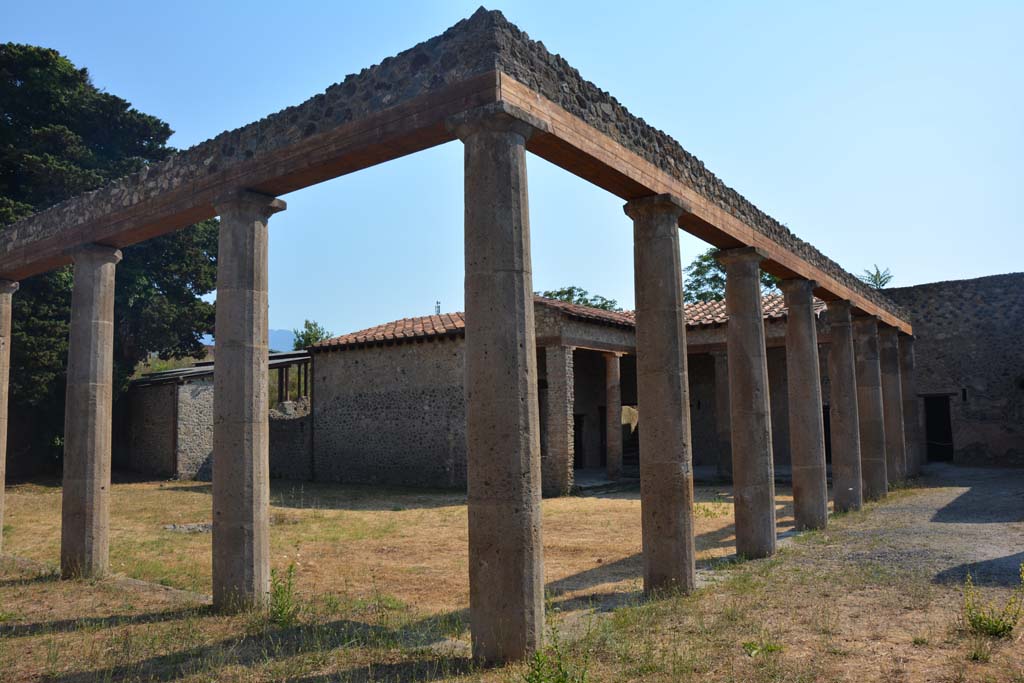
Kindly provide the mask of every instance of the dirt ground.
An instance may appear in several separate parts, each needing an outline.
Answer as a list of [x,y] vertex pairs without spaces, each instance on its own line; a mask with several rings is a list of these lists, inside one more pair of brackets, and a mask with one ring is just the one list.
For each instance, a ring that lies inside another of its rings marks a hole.
[[273,493],[272,563],[280,571],[294,563],[300,616],[294,624],[273,623],[262,615],[218,616],[208,610],[210,534],[164,527],[209,522],[209,486],[182,482],[116,484],[113,489],[112,566],[121,576],[97,582],[62,582],[52,575],[59,539],[59,488],[40,484],[8,487],[5,559],[0,565],[0,680],[83,681],[101,680],[358,681],[447,680],[541,681],[697,680],[728,681],[1024,681],[1024,624],[1008,640],[981,639],[966,632],[959,623],[963,579],[969,569],[984,598],[1002,602],[1011,596],[1024,555],[1024,472],[931,466],[922,480],[862,512],[834,517],[827,532],[792,535],[788,490],[779,487],[781,551],[769,561],[734,562],[729,488],[699,487],[696,514],[700,577],[706,586],[692,595],[645,599],[640,591],[639,497],[636,490],[543,502],[549,648],[542,662],[479,670],[468,659],[465,505],[461,494],[277,483]]

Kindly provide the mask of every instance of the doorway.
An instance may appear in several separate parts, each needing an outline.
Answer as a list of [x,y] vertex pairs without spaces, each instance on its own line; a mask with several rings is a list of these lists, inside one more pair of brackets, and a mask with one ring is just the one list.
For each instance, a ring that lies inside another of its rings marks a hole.
[[943,461],[948,462],[953,460],[953,443],[950,408],[950,396],[924,396],[926,444],[927,461]]

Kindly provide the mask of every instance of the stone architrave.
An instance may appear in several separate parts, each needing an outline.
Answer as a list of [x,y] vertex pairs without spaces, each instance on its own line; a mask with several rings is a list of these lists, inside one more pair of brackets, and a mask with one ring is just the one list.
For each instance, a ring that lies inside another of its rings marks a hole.
[[464,143],[465,196],[466,416],[471,637],[474,658],[491,664],[524,658],[541,648],[544,624],[541,525],[541,476],[534,313],[525,145],[540,124],[512,106],[498,103],[450,119],[449,126]]
[[113,356],[114,327],[113,320],[116,264],[121,261],[121,252],[114,247],[92,244],[72,251],[74,279],[71,310],[66,393],[62,500],[61,573],[64,578],[100,577],[107,572],[109,561],[109,508],[111,465]]
[[826,528],[828,519],[828,498],[820,369],[813,291],[817,283],[803,279],[790,279],[781,282],[787,309],[786,350],[790,444],[795,525],[798,530]]
[[220,216],[215,333],[213,467],[213,602],[219,611],[233,611],[265,605],[270,591],[269,534],[268,264],[268,224],[270,216],[287,208],[282,200],[255,192],[242,191],[225,196],[215,205]]
[[830,388],[830,427],[832,458],[832,473],[834,508],[838,513],[859,510],[863,503],[860,430],[858,403],[857,380],[850,302],[845,300],[828,301],[830,347],[828,356]]
[[638,412],[641,417],[640,444],[641,509],[645,591],[673,588],[689,592],[695,588],[695,556],[693,514],[693,478],[687,368],[685,322],[680,258],[678,220],[686,208],[677,198],[667,195],[657,195],[631,201],[624,206],[634,225],[634,272],[636,303],[636,328]]
[[886,497],[888,486],[886,459],[886,444],[881,373],[879,358],[878,327],[877,317],[869,316],[855,316],[854,321],[854,336],[857,382],[857,397],[861,452],[861,463],[864,500],[876,500]]
[[3,530],[5,497],[6,467],[6,453],[8,426],[9,384],[12,299],[19,286],[17,282],[0,280],[0,553],[3,549]]
[[762,558],[774,554],[776,547],[776,517],[773,460],[766,344],[763,315],[759,265],[766,255],[752,246],[720,252],[717,259],[726,267],[727,339],[733,467],[733,482],[737,555],[748,558]]
[[620,354],[616,353],[605,353],[606,420],[606,470],[609,479],[616,480],[621,477],[622,471],[623,446],[621,408],[621,389]]

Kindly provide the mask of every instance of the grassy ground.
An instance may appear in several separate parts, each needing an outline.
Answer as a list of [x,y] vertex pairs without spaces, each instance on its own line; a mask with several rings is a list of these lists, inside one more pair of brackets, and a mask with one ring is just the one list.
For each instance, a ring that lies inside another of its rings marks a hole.
[[[113,486],[112,561],[115,572],[154,584],[115,579],[98,582],[61,582],[45,567],[58,556],[60,488],[28,484],[8,489],[6,552],[33,561],[0,563],[0,680],[91,681],[95,680],[358,681],[448,680],[527,681],[674,681],[983,680],[1024,682],[1024,648],[1020,639],[975,638],[960,626],[961,584],[936,582],[929,562],[897,562],[888,551],[906,544],[891,534],[913,529],[917,513],[956,495],[940,487],[902,491],[863,512],[835,518],[828,532],[796,536],[771,560],[740,563],[727,559],[732,551],[731,505],[727,489],[698,488],[697,539],[703,588],[694,595],[641,598],[639,504],[636,492],[544,501],[544,524],[549,649],[534,663],[479,671],[468,659],[465,505],[463,495],[339,487],[277,485],[273,493],[272,551],[279,578],[295,564],[295,595],[281,589],[277,621],[262,615],[219,616],[210,613],[201,597],[153,584],[206,593],[209,585],[210,534],[167,531],[163,526],[209,521],[209,489],[200,483],[124,483]],[[790,528],[788,491],[780,490],[780,532]],[[981,586],[984,598],[1006,600],[1009,586]]]

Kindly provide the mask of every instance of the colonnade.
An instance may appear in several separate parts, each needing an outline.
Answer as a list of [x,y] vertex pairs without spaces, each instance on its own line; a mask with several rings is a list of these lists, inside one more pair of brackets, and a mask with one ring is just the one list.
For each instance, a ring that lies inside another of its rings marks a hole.
[[[540,502],[542,483],[563,488],[572,457],[541,462],[525,144],[544,124],[505,104],[460,114],[449,125],[464,144],[465,196],[466,416],[470,602],[473,651],[476,658],[494,663],[523,657],[541,645],[544,623]],[[283,200],[240,190],[215,203],[221,219],[218,255],[213,474],[213,596],[218,610],[240,609],[263,604],[269,592],[268,502],[267,232],[269,216],[286,208]],[[638,406],[643,422],[640,438],[642,529],[645,591],[695,588],[693,482],[684,315],[678,225],[688,206],[675,196],[657,195],[631,200],[624,208],[634,227]],[[100,244],[75,250],[66,418],[61,560],[64,577],[102,576],[108,565],[114,275],[121,252]],[[917,471],[920,449],[903,448],[906,393],[914,391],[912,338],[883,327],[880,344],[877,319],[851,315],[849,301],[829,302],[833,331],[829,357],[836,506],[846,511],[885,494],[888,479]],[[732,473],[735,481],[736,552],[747,557],[765,557],[775,551],[776,523],[766,355],[759,275],[763,252],[747,246],[720,253],[727,272],[727,355],[715,363],[727,369]],[[822,528],[828,517],[817,342],[812,301],[813,281],[793,280],[783,284],[790,313],[786,334],[795,504],[800,528]],[[0,419],[6,420],[12,296],[18,284],[0,280]],[[621,433],[613,416],[619,411],[618,356],[607,356],[609,471],[615,475],[621,465]],[[572,349],[546,349],[548,383],[561,381],[571,393]],[[570,438],[549,426],[548,437],[571,449]],[[6,443],[6,421],[0,430],[0,468]]]

